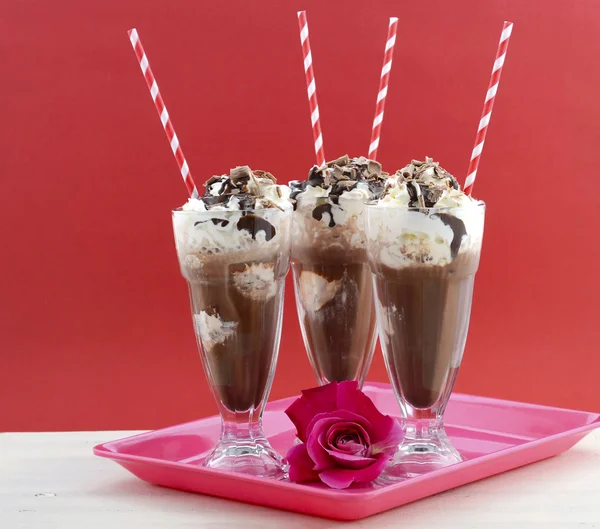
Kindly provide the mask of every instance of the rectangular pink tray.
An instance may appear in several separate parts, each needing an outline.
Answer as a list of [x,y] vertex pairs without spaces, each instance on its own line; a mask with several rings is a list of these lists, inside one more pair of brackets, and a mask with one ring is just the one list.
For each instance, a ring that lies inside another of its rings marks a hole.
[[[600,414],[581,412],[454,393],[448,406],[445,419],[446,429],[455,446],[466,460],[462,463],[396,484],[378,488],[369,486],[338,491],[319,485],[304,485],[258,478],[203,468],[200,463],[218,439],[220,429],[220,417],[211,417],[99,445],[94,448],[95,455],[113,459],[140,479],[163,486],[340,520],[360,519],[459,486],[562,453],[570,448],[600,424]],[[264,416],[265,431],[274,448],[284,455],[293,442],[295,430],[284,412],[294,397],[268,403]],[[389,384],[369,383],[363,388],[383,413],[398,416],[399,408]]]

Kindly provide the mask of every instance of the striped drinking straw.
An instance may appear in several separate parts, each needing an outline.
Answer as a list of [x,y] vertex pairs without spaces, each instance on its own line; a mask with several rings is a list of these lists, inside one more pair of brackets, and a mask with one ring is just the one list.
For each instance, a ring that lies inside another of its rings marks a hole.
[[368,155],[368,158],[375,160],[377,155],[384,113],[385,104],[388,88],[394,49],[396,38],[398,22],[398,18],[392,16],[389,20],[388,34],[385,47],[384,60],[381,74],[374,121]]
[[499,43],[489,85],[479,125],[466,179],[464,185],[464,192],[471,196],[487,132],[491,117],[496,94],[498,90],[501,75],[511,34],[513,27],[513,23],[505,21]]
[[175,132],[168,112],[165,105],[154,76],[150,67],[148,59],[140,40],[136,29],[135,28],[128,31],[131,43],[139,63],[142,72],[169,142],[179,168],[186,187],[191,198],[198,198],[198,192],[193,180],[187,163]]
[[309,33],[307,19],[305,10],[297,13],[299,24],[302,49],[304,61],[304,68],[307,87],[307,91],[313,131],[315,153],[318,167],[325,165],[325,157],[323,145],[323,138],[321,130],[320,118],[316,92],[316,87],[314,73],[312,63],[312,56],[309,38]]

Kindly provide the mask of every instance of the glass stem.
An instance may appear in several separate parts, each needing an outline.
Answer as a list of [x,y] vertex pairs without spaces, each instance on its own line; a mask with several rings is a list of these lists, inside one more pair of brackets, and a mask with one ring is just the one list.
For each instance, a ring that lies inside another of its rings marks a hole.
[[405,435],[405,439],[408,441],[420,441],[437,440],[440,436],[445,437],[442,419],[441,418],[427,419],[415,419],[411,418],[406,420]]
[[223,415],[222,419],[221,438],[221,442],[228,443],[245,443],[250,442],[254,443],[261,440],[265,440],[265,437],[262,426],[262,418],[257,414],[249,412],[243,413],[228,413]]

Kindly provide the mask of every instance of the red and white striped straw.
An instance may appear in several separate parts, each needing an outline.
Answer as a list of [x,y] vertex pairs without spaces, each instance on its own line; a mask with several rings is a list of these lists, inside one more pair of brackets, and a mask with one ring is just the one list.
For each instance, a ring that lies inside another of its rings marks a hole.
[[178,165],[183,179],[189,194],[193,198],[198,198],[198,193],[178,139],[173,127],[172,123],[149,64],[148,59],[140,40],[136,29],[135,28],[128,31],[130,40],[154,103],[174,155]]
[[503,27],[487,93],[479,125],[466,179],[465,178],[464,192],[471,196],[487,132],[491,117],[496,94],[498,90],[501,75],[513,27],[513,23],[505,21]]
[[315,80],[312,62],[312,56],[309,38],[309,33],[307,19],[305,10],[297,13],[298,17],[300,32],[300,36],[303,54],[308,97],[311,116],[311,120],[313,132],[315,153],[316,153],[317,165],[321,166],[325,164],[325,157],[323,145],[323,138],[321,130],[319,110],[317,100]]
[[384,113],[385,104],[388,88],[397,31],[398,21],[396,17],[389,18],[389,26],[385,49],[384,59],[381,74],[375,114],[373,125],[371,138],[368,155],[368,159],[376,159],[378,147],[380,142],[380,137]]

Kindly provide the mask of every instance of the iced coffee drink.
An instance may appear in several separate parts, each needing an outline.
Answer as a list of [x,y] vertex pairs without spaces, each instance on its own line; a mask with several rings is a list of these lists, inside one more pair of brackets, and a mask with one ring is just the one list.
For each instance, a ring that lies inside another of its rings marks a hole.
[[364,225],[364,208],[367,201],[377,198],[381,194],[387,176],[378,162],[364,158],[351,158],[344,156],[321,167],[312,167],[306,181],[291,183],[291,197],[294,202],[292,256],[292,265],[298,312],[305,345],[315,374],[320,384],[336,381],[356,380],[362,385],[369,369],[376,339],[376,324],[373,303],[372,281],[367,258]]
[[283,477],[283,467],[281,459],[270,446],[262,432],[261,415],[269,393],[274,374],[281,332],[284,284],[290,261],[292,210],[287,186],[278,185],[270,173],[237,166],[229,175],[214,177],[207,181],[205,195],[198,199],[191,199],[180,209],[173,212],[174,233],[181,272],[188,282],[195,330],[206,374],[223,420],[222,436],[219,443],[204,462],[205,466],[271,477]]
[[388,374],[401,406],[406,423],[406,439],[397,456],[398,472],[419,474],[434,467],[460,461],[460,456],[448,440],[443,429],[443,414],[460,366],[467,336],[475,274],[478,268],[483,234],[485,205],[462,192],[455,178],[428,157],[424,162],[414,160],[389,179],[379,200],[367,206],[367,231],[370,261],[373,270],[380,335]]

